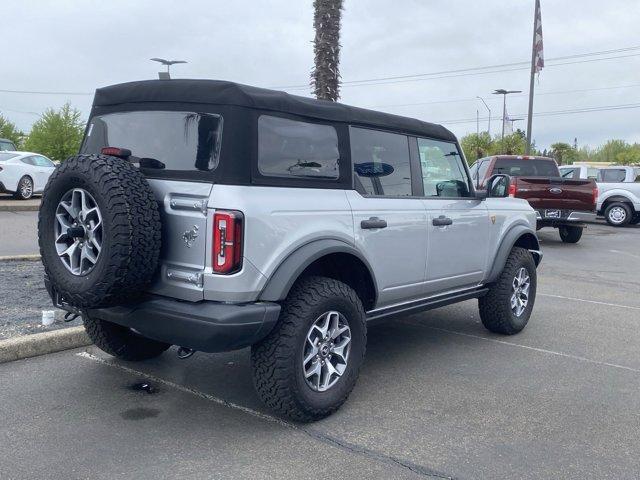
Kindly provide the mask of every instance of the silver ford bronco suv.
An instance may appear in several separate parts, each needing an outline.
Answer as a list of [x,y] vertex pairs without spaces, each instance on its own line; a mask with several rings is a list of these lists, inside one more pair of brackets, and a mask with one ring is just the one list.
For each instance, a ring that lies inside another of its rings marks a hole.
[[354,387],[364,358],[368,324],[391,316],[404,315],[478,298],[480,318],[488,330],[509,336],[522,330],[530,318],[536,294],[536,268],[542,257],[535,231],[536,214],[525,200],[508,197],[509,176],[496,174],[481,193],[475,190],[456,136],[441,126],[398,116],[223,81],[203,80],[153,80],[115,85],[97,90],[80,153],[58,166],[47,184],[39,216],[39,241],[47,288],[55,305],[83,318],[87,334],[100,349],[122,360],[137,361],[156,357],[175,344],[183,357],[195,351],[219,352],[250,347],[255,389],[264,403],[281,414],[298,421],[320,420],[338,409]]

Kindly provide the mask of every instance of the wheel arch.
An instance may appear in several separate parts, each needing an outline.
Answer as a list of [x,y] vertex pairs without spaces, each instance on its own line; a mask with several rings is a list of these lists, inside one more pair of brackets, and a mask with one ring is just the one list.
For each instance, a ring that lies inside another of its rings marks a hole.
[[489,274],[486,279],[485,283],[489,283],[495,281],[504,267],[510,252],[515,247],[519,247],[527,249],[532,253],[536,267],[541,263],[542,255],[538,239],[534,231],[530,228],[523,225],[515,225],[505,234],[494,258]]
[[259,299],[265,301],[281,301],[286,298],[291,288],[298,279],[308,275],[316,275],[325,276],[342,281],[354,289],[362,301],[365,310],[372,309],[376,304],[378,291],[373,271],[369,263],[356,248],[342,241],[333,239],[324,239],[311,242],[302,246],[290,254],[276,269],[261,292]]

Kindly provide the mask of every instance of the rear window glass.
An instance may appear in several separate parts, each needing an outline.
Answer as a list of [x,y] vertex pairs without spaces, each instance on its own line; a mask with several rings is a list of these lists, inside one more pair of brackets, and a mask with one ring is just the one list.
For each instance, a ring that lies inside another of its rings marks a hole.
[[16,154],[2,153],[0,153],[0,162],[3,162],[15,157],[19,155]]
[[258,169],[263,176],[288,177],[307,177],[337,179],[339,175],[339,158],[338,137],[335,128],[329,125],[315,124],[278,117],[263,115],[258,119]]
[[557,165],[553,160],[534,159],[496,159],[493,169],[492,174],[504,174],[512,176],[532,176],[555,177],[559,177],[559,171]]
[[11,142],[5,141],[1,141],[0,139],[0,151],[5,150],[16,150],[15,145]]
[[139,111],[107,114],[92,117],[82,149],[82,153],[99,153],[103,147],[116,147],[129,149],[134,157],[158,160],[162,163],[146,163],[156,168],[177,171],[191,171],[195,170],[206,171],[215,169],[218,163],[223,123],[221,116],[206,113],[159,111]]

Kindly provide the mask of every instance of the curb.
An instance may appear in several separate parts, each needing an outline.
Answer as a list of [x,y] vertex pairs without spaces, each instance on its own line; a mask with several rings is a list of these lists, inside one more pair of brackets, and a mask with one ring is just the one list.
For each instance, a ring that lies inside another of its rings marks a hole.
[[76,326],[53,331],[26,335],[0,341],[0,364],[21,359],[33,357],[90,345],[92,343],[86,333],[83,326]]
[[38,254],[32,254],[28,255],[22,255],[4,256],[0,256],[0,261],[39,261],[42,257]]
[[22,205],[16,204],[18,205],[0,205],[0,212],[15,212],[34,211],[38,211],[40,206],[41,205]]

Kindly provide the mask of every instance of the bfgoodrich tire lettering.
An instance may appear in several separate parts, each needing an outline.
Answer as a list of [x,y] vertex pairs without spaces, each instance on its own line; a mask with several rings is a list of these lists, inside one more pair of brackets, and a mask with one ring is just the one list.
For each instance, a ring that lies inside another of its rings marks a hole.
[[[254,383],[257,393],[265,404],[279,413],[294,420],[306,422],[320,419],[333,413],[344,403],[356,382],[365,353],[366,337],[366,321],[364,308],[354,290],[340,281],[323,277],[308,277],[296,283],[284,303],[278,324],[266,338],[252,347],[251,355]],[[351,348],[346,369],[337,382],[325,391],[315,391],[305,380],[303,365],[304,348],[309,329],[326,312],[339,312],[349,326],[351,337]]]
[[[500,275],[487,294],[479,299],[479,311],[483,325],[491,332],[507,335],[512,335],[521,331],[528,323],[535,301],[537,281],[535,263],[530,252],[524,248],[514,247],[510,253],[504,268]],[[512,309],[511,301],[514,291],[514,284],[523,268],[529,278],[528,297],[526,306],[519,316]]]
[[[38,221],[40,251],[46,274],[53,288],[69,303],[80,308],[107,306],[124,302],[141,293],[150,282],[158,264],[161,239],[161,227],[158,206],[148,183],[144,177],[130,162],[114,157],[99,155],[78,155],[65,160],[52,174],[45,188]],[[72,189],[82,189],[90,194],[102,213],[102,230],[101,249],[97,262],[87,274],[75,275],[68,270],[59,257],[55,245],[56,239],[54,229],[56,210],[62,197]]]

